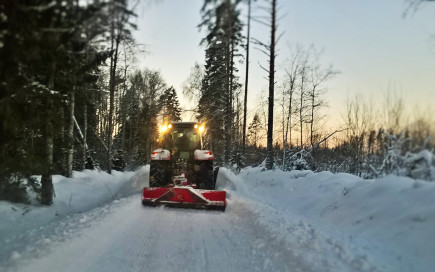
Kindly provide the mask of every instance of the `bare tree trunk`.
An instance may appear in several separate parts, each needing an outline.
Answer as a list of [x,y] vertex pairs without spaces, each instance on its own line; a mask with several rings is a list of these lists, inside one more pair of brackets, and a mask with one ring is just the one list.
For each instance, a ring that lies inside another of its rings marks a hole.
[[[65,115],[65,109],[64,107],[60,107],[59,112],[59,119],[63,121],[61,123],[60,121],[59,134],[60,142],[62,146],[66,145],[65,138],[65,124],[64,120],[66,120]],[[66,168],[67,164],[67,155],[63,149],[62,149],[60,153],[61,155],[59,164],[61,167],[61,174],[66,176],[67,172]]]
[[70,94],[69,114],[68,135],[67,133],[68,142],[67,163],[67,171],[66,176],[71,178],[72,174],[73,162],[74,142],[73,134],[74,130],[74,117],[75,97],[75,88],[74,85]]
[[[233,55],[234,49],[234,43],[235,42],[231,41],[230,46],[230,72],[229,76],[230,88],[230,127],[231,131],[230,144],[234,142],[234,140],[236,140],[235,134],[234,121],[234,101],[233,97],[234,95],[233,84],[234,62],[233,64],[234,53]],[[231,146],[230,145],[231,151],[233,146]]]
[[283,163],[285,159],[286,147],[286,139],[287,133],[285,129],[286,129],[285,114],[285,98],[283,93],[282,100],[282,104],[281,102],[282,110],[282,135],[283,153],[282,159]]
[[[291,120],[292,108],[293,90],[291,90],[289,95],[289,105],[287,119],[286,127],[285,132],[286,130],[285,139],[285,145],[290,147],[291,149],[291,129],[292,131]],[[287,143],[289,142],[290,144],[288,145]],[[292,86],[291,88],[293,88]]]
[[303,131],[304,113],[304,106],[305,108],[304,102],[305,90],[304,92],[305,85],[304,87],[305,78],[305,74],[306,66],[305,63],[302,69],[301,81],[300,92],[299,114],[300,130],[300,145],[302,149],[303,147]]
[[108,123],[109,121],[108,128],[108,133],[107,146],[108,148],[107,153],[108,173],[111,174],[112,166],[112,154],[113,122],[114,106],[115,88],[115,81],[117,65],[119,49],[120,38],[119,34],[115,37],[113,37],[115,45],[114,46],[114,50],[112,54],[114,54],[111,59],[111,64],[110,85],[109,110]]
[[289,78],[289,92],[287,121],[285,131],[285,147],[288,147],[287,146],[291,148],[292,131],[292,125],[293,103],[293,97],[296,85],[295,83],[296,81],[297,75],[299,71],[299,50],[294,58],[291,67],[291,71],[286,70],[286,72]]
[[41,204],[46,205],[51,205],[53,202],[54,189],[52,181],[53,163],[53,128],[51,118],[50,116],[46,121],[45,128],[45,169],[42,175],[41,180]]
[[241,134],[240,131],[240,110],[241,106],[240,104],[239,97],[240,96],[236,95],[236,106],[237,104],[236,111],[236,122],[237,134],[236,132],[237,138],[237,142],[240,147]]
[[110,175],[111,174],[112,164],[111,158],[112,156],[112,140],[113,124],[112,117],[113,113],[114,97],[113,98],[114,89],[112,92],[112,87],[110,91],[110,96],[109,101],[110,99],[109,114],[108,119],[107,146],[107,171]]
[[311,112],[310,129],[310,144],[312,147],[314,143],[313,140],[313,133],[314,115],[314,111],[316,106],[315,105],[315,87],[314,87],[311,94]]
[[99,111],[98,126],[97,130],[95,131],[100,135],[105,135],[102,132],[103,130],[104,114],[102,112],[103,105],[102,105],[101,101],[98,101],[99,105],[100,105],[98,111]]
[[[44,170],[42,174],[41,181],[41,194],[40,196],[41,200],[41,204],[46,205],[51,205],[53,202],[54,189],[52,181],[53,163],[53,134],[52,115],[48,115],[45,121],[45,154],[45,165]],[[50,78],[48,84],[49,89],[53,89],[54,87],[55,62],[52,63]],[[48,107],[53,108],[52,102],[49,103]]]
[[[125,156],[125,142],[126,122],[126,118],[125,109],[122,109],[121,115],[122,117],[122,126],[121,145],[121,149]],[[127,83],[126,85],[127,79],[127,56],[125,48],[125,45],[124,48],[124,73],[123,88],[123,92],[122,96],[125,96],[127,91]]]
[[83,142],[82,167],[84,169],[86,169],[87,149],[87,125],[88,127],[87,120],[87,104],[85,101],[84,108],[84,113],[83,137]]
[[249,55],[250,35],[250,30],[251,10],[251,0],[248,0],[248,11],[247,28],[246,57],[245,82],[244,103],[243,125],[242,149],[242,153],[245,154],[246,138],[247,107],[248,87],[249,66]]
[[114,8],[112,2],[112,7],[111,13],[112,17],[111,24],[111,45],[110,68],[109,91],[109,113],[108,120],[107,143],[107,170],[109,174],[111,174],[112,164],[111,158],[112,154],[112,132],[113,128],[112,119],[114,103],[115,79],[116,63],[114,54],[116,54],[115,45],[115,13]]
[[109,111],[108,122],[107,143],[107,170],[110,175],[112,166],[111,158],[112,154],[111,155],[112,135],[112,117],[113,111],[114,97],[114,77],[113,73],[114,67],[114,58],[113,54],[114,46],[114,24],[112,21],[112,31],[111,48],[112,54],[110,60],[111,60],[110,67],[109,91]]
[[[230,119],[232,118],[231,113],[231,98],[230,75],[230,69],[231,61],[230,63],[231,47],[231,23],[227,22],[228,26],[226,38],[227,38],[225,47],[225,51],[226,58],[225,56],[226,77],[225,81],[226,95],[226,99],[225,122],[225,133],[226,131],[225,140],[225,148],[224,161],[227,166],[230,160],[231,146],[231,130]],[[228,15],[228,18],[231,18],[231,0],[226,0],[226,11]]]
[[274,161],[273,142],[273,120],[274,98],[274,87],[275,79],[274,81],[275,69],[275,47],[276,37],[275,39],[276,31],[276,0],[272,0],[272,14],[271,31],[271,35],[269,68],[269,94],[268,119],[267,144],[267,153],[266,168],[270,171],[273,167]]

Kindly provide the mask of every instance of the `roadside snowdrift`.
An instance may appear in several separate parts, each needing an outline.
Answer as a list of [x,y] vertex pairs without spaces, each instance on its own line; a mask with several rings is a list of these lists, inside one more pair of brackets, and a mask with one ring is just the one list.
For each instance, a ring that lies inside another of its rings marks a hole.
[[73,171],[73,178],[68,178],[58,175],[53,176],[53,182],[56,196],[53,200],[53,205],[49,206],[18,204],[4,201],[0,201],[0,261],[7,256],[1,253],[7,254],[12,248],[19,248],[21,243],[25,243],[25,241],[19,241],[21,237],[25,237],[25,233],[39,229],[54,221],[59,220],[68,215],[87,211],[108,202],[139,191],[148,181],[144,173],[148,171],[149,166],[145,166],[134,172],[119,172],[115,171],[110,175],[103,171],[87,170],[81,172]]
[[[314,173],[309,171],[263,171],[259,168],[247,168],[236,176],[226,169],[221,169],[221,177],[218,181],[219,186],[228,190],[231,198],[231,191],[246,198],[254,199],[256,203],[264,203],[268,208],[255,207],[256,210],[265,210],[257,215],[275,231],[277,236],[286,237],[294,236],[289,230],[291,226],[311,225],[313,231],[321,232],[322,236],[339,242],[334,250],[361,256],[382,271],[432,271],[435,266],[434,254],[435,250],[435,184],[401,177],[391,176],[376,180],[364,180],[350,174],[333,174],[329,172]],[[355,264],[356,271],[369,269]]]

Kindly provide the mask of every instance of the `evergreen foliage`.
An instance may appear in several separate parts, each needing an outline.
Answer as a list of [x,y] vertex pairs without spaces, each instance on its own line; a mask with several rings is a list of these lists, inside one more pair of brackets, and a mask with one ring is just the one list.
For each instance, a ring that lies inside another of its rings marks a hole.
[[222,163],[229,164],[231,155],[232,145],[235,141],[234,112],[234,107],[236,91],[242,86],[238,83],[237,70],[234,64],[236,56],[238,58],[238,50],[241,45],[242,39],[242,25],[239,19],[241,13],[237,8],[239,1],[234,2],[229,0],[222,1],[212,0],[205,0],[202,10],[203,21],[199,26],[200,28],[206,28],[206,35],[201,44],[206,46],[205,55],[206,53],[205,74],[202,84],[202,92],[198,108],[198,119],[207,122],[210,147],[215,151],[218,163]]
[[[78,137],[74,137],[74,130],[86,121],[92,133],[96,126],[98,100],[102,96],[96,86],[101,74],[100,67],[112,53],[98,43],[107,33],[105,23],[109,17],[107,3],[98,1],[85,5],[79,5],[77,1],[40,1],[31,2],[9,1],[0,4],[1,21],[0,26],[0,56],[2,60],[0,64],[0,116],[1,120],[0,129],[0,189],[3,193],[14,184],[34,184],[30,176],[34,174],[42,174],[42,186],[39,191],[37,186],[33,186],[40,195],[42,204],[51,204],[54,193],[51,178],[52,173],[69,174],[74,164],[77,170],[84,167],[88,149],[86,141],[87,130]],[[81,145],[83,146],[81,159],[72,160]],[[9,194],[0,193],[4,199]]]
[[171,121],[175,121],[176,122],[181,121],[181,110],[178,99],[177,94],[174,88],[171,86],[170,88],[166,89],[159,99],[159,105],[161,109],[161,112],[162,116],[168,117]]
[[262,125],[258,114],[255,114],[252,121],[248,127],[248,143],[256,147],[257,146],[260,139],[259,140],[259,135],[261,128],[262,130]]

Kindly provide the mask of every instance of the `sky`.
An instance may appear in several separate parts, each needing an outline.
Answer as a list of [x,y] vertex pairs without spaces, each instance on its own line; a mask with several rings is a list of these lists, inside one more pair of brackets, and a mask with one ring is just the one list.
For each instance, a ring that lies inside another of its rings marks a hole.
[[[416,11],[404,15],[408,5],[407,0],[286,0],[278,0],[280,18],[278,31],[284,35],[278,44],[277,71],[278,84],[281,76],[279,69],[291,55],[291,48],[298,44],[308,47],[313,44],[322,54],[319,60],[324,67],[331,65],[341,73],[326,84],[328,90],[326,97],[329,103],[328,111],[331,119],[338,120],[343,113],[345,100],[359,93],[367,98],[371,97],[376,101],[381,101],[388,91],[395,91],[400,95],[411,110],[417,107],[431,107],[435,100],[435,4],[427,4]],[[195,62],[204,64],[204,47],[198,45],[205,34],[196,28],[201,20],[200,11],[203,0],[148,0],[141,3],[137,10],[138,18],[138,30],[135,35],[138,41],[146,45],[147,53],[139,56],[139,67],[146,67],[160,71],[168,85],[173,85],[182,98],[182,84],[188,77]],[[249,91],[248,106],[251,117],[255,111],[260,95],[267,97],[268,82],[266,73],[259,67],[268,65],[266,56],[251,46]],[[268,29],[257,23],[252,23],[252,37],[266,42],[269,38]],[[240,64],[240,79],[244,83],[244,64]],[[259,9],[254,7],[254,15],[266,15]],[[255,5],[265,2],[258,0]],[[242,21],[247,17],[243,14]]]

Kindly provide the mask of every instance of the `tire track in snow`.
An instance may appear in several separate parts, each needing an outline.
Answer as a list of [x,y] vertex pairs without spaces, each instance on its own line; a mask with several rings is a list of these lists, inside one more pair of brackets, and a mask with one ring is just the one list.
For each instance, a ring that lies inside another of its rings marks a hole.
[[247,239],[251,239],[251,248],[250,246],[253,267],[255,271],[292,271],[296,272],[301,271],[312,271],[309,266],[303,263],[295,254],[291,245],[289,246],[285,239],[281,239],[275,236],[269,228],[260,222],[258,215],[253,212],[246,199],[234,195],[232,206],[236,215],[236,217],[232,217],[233,221],[236,218],[244,222],[241,226],[250,226],[245,231]]
[[132,248],[131,252],[130,254],[138,258],[134,258],[134,261],[132,265],[132,271],[143,271],[147,268],[142,260],[145,258],[146,259],[151,257],[151,254],[156,238],[158,238],[158,232],[152,230],[156,230],[156,212],[152,212],[151,215],[144,220],[143,224],[139,224],[138,228],[143,228],[142,234],[140,238],[138,238],[141,242],[142,246],[136,248]]

